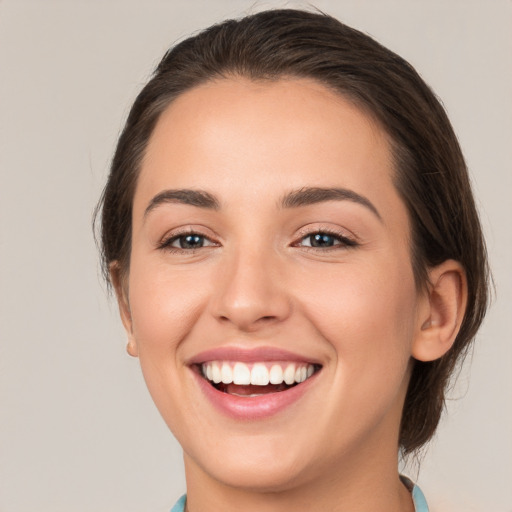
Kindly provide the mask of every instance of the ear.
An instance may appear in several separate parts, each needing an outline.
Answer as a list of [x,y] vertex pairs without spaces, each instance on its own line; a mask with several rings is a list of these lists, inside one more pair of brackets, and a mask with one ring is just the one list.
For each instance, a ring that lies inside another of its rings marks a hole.
[[138,348],[134,337],[132,320],[128,297],[127,285],[122,275],[120,266],[118,262],[115,261],[110,264],[109,268],[110,278],[115,290],[117,300],[121,319],[128,337],[127,348],[128,354],[134,357],[138,357]]
[[460,328],[466,308],[467,300],[467,282],[464,269],[457,261],[449,260],[429,270],[429,281],[425,295],[420,307],[417,333],[412,346],[412,356],[416,359],[422,361],[433,361],[443,356],[452,347]]

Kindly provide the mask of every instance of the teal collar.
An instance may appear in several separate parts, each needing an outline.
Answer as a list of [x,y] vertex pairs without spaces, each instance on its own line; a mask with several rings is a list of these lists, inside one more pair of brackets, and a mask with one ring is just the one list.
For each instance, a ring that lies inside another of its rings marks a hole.
[[186,495],[182,495],[171,510],[170,512],[184,512],[185,510],[186,499]]
[[415,508],[415,512],[429,512],[428,506],[424,495],[420,488],[416,485],[407,477],[403,475],[400,475],[400,479],[412,494],[413,501]]

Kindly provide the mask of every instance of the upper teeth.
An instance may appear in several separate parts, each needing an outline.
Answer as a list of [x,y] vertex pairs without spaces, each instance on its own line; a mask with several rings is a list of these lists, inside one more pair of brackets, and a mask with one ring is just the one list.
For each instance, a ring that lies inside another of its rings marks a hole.
[[202,373],[207,379],[216,383],[243,385],[252,385],[265,386],[269,384],[280,384],[284,383],[290,385],[303,382],[313,374],[315,370],[314,365],[305,363],[265,363],[261,362],[248,364],[242,362],[213,361],[202,364]]

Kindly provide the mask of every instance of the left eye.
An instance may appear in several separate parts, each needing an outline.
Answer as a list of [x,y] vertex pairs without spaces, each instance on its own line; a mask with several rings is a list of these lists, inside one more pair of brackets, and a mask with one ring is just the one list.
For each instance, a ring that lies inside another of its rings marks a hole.
[[300,245],[305,247],[322,248],[328,248],[338,246],[351,246],[355,245],[355,243],[343,236],[323,232],[319,232],[310,234],[301,239]]

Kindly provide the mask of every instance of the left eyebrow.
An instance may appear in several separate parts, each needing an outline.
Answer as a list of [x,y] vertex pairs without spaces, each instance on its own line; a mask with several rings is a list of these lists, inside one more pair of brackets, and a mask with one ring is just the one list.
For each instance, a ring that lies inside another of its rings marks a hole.
[[335,200],[336,201],[341,201],[345,200],[357,203],[367,208],[382,222],[382,217],[377,209],[369,199],[359,194],[352,190],[343,188],[330,188],[308,187],[304,187],[287,193],[281,200],[281,206],[284,208],[294,208],[311,205],[316,203]]

